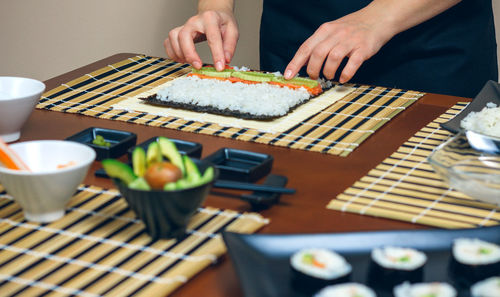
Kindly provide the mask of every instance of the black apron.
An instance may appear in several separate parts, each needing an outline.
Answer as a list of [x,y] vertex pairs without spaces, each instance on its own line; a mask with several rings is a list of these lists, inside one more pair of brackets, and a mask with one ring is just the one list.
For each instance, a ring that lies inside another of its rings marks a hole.
[[[474,97],[488,80],[497,80],[498,76],[494,22],[491,0],[464,0],[440,15],[395,36],[375,55],[363,64],[351,81],[355,83],[398,88],[468,97]],[[308,1],[290,0],[264,0],[264,4],[260,32],[260,58],[261,70],[270,71],[283,71],[299,47],[323,23],[334,20],[368,5],[372,1],[364,0],[312,0]],[[306,75],[304,66],[300,75]]]

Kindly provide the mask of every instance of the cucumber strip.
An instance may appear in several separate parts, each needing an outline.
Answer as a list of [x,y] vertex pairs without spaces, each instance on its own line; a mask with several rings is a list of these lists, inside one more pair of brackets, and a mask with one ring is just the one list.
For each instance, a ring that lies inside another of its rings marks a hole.
[[231,74],[232,78],[233,77],[239,78],[245,80],[259,82],[268,82],[272,80],[275,76],[274,74],[257,72],[245,71],[236,71]]

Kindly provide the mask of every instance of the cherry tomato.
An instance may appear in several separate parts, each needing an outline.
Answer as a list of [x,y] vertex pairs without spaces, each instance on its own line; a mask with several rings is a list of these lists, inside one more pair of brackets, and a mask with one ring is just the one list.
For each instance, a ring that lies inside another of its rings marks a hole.
[[180,169],[176,166],[171,163],[167,162],[161,162],[157,163],[154,163],[149,166],[145,173],[144,177],[152,189],[163,189],[164,185],[170,182],[174,182],[182,177],[182,173]]

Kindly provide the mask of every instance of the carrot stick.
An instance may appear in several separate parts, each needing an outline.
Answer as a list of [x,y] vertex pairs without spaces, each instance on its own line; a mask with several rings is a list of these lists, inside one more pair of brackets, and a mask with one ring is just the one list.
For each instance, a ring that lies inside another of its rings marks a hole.
[[9,169],[30,171],[28,167],[16,153],[0,138],[0,162],[4,164],[5,167]]

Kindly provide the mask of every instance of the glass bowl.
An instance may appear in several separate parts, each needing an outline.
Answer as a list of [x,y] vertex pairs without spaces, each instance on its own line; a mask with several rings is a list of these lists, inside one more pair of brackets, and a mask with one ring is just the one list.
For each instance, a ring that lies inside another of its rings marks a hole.
[[428,158],[428,161],[436,172],[453,188],[475,199],[485,202],[500,205],[500,156],[477,151],[471,147],[464,133],[459,133],[437,147]]

